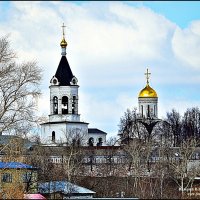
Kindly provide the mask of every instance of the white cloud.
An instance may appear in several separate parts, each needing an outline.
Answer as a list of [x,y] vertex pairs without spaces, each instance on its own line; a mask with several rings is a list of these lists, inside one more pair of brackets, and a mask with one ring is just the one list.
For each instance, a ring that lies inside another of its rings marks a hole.
[[172,46],[175,54],[179,60],[183,62],[182,63],[189,66],[189,67],[193,67],[199,69],[200,69],[200,59],[199,55],[200,49],[200,19],[199,21],[195,21],[191,23],[191,25],[187,28],[182,30],[181,28],[177,27],[172,41]]
[[[49,81],[56,71],[60,58],[61,25],[64,21],[66,25],[66,38],[68,43],[67,52],[67,57],[74,75],[78,78],[80,86],[80,97],[79,108],[82,119],[90,123],[91,127],[101,128],[105,131],[109,131],[113,134],[119,130],[117,126],[121,117],[128,107],[130,108],[137,107],[137,96],[139,92],[145,85],[144,71],[148,65],[152,74],[151,84],[159,89],[163,100],[160,104],[160,113],[164,113],[172,107],[186,104],[191,105],[186,99],[183,104],[180,104],[173,100],[165,101],[168,97],[166,92],[162,91],[165,85],[173,85],[172,91],[177,88],[175,84],[188,83],[195,85],[200,82],[200,78],[192,68],[199,69],[200,63],[198,54],[200,51],[200,30],[199,21],[194,22],[187,28],[183,30],[162,15],[156,13],[150,9],[145,7],[134,7],[122,2],[85,2],[79,5],[73,2],[10,2],[11,6],[7,14],[13,17],[7,17],[5,22],[0,20],[0,35],[11,33],[11,40],[13,48],[17,50],[21,61],[25,60],[36,59],[38,63],[44,70],[43,75],[42,90],[44,94],[39,102],[40,113],[44,113],[49,114]],[[159,87],[157,86],[162,83],[163,85]],[[167,106],[163,103],[167,101]]]

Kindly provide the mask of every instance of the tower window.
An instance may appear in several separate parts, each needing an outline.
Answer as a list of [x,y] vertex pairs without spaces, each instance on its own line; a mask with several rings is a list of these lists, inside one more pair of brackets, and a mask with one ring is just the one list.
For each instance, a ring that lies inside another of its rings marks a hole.
[[141,112],[143,118],[143,105],[141,105]]
[[147,117],[150,117],[150,105],[148,105],[147,110]]
[[53,114],[58,114],[58,99],[55,95],[53,98]]
[[75,108],[76,100],[76,96],[73,96],[72,103],[72,114],[75,114]]
[[62,114],[68,114],[68,97],[67,96],[63,96],[62,99]]
[[52,131],[52,142],[55,142],[55,131]]

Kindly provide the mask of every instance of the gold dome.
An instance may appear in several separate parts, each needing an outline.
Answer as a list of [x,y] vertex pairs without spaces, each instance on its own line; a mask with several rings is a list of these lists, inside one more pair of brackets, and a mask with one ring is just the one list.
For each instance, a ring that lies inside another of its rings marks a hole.
[[67,44],[66,40],[65,39],[65,33],[64,28],[66,27],[63,22],[62,28],[63,34],[63,38],[60,44],[60,45],[62,48],[66,48]]
[[67,43],[64,37],[63,36],[62,42],[61,40],[60,46],[63,48],[67,46]]
[[156,91],[149,86],[149,84],[147,84],[145,88],[141,90],[139,94],[139,98],[145,98],[143,97],[150,98],[157,98],[158,97]]

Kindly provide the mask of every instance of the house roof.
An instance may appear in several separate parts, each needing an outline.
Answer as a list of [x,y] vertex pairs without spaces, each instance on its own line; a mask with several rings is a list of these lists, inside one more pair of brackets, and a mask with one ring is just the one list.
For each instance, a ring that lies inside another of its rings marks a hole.
[[37,200],[42,199],[46,199],[43,195],[39,194],[24,194],[24,199],[36,199],[34,200],[39,199]]
[[107,134],[107,133],[100,130],[96,128],[88,128],[88,133],[97,134]]
[[9,143],[10,142],[12,141],[10,140],[18,140],[18,139],[22,141],[23,143],[23,147],[27,149],[28,149],[34,145],[36,143],[31,142],[27,139],[24,139],[18,136],[14,135],[0,135],[0,145],[5,145]]
[[93,194],[97,193],[93,191],[88,189],[71,183],[67,181],[52,181],[50,182],[38,183],[38,186],[39,192],[43,194],[48,193],[61,192],[65,194]]
[[74,77],[73,75],[67,59],[66,56],[62,56],[56,72],[55,76],[58,80],[60,86],[68,86],[72,85],[70,83],[73,77]]
[[18,162],[0,162],[0,169],[36,169],[36,167],[33,167],[33,166]]

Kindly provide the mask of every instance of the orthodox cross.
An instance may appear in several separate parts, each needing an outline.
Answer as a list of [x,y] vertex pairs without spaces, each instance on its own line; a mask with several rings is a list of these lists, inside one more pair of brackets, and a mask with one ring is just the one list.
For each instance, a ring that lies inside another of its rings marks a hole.
[[64,32],[66,25],[65,27],[64,22],[62,26],[61,26],[63,30],[63,39],[65,36],[65,32]]
[[147,84],[149,84],[149,78],[151,74],[151,72],[150,74],[147,67],[147,72],[145,73],[147,81]]

